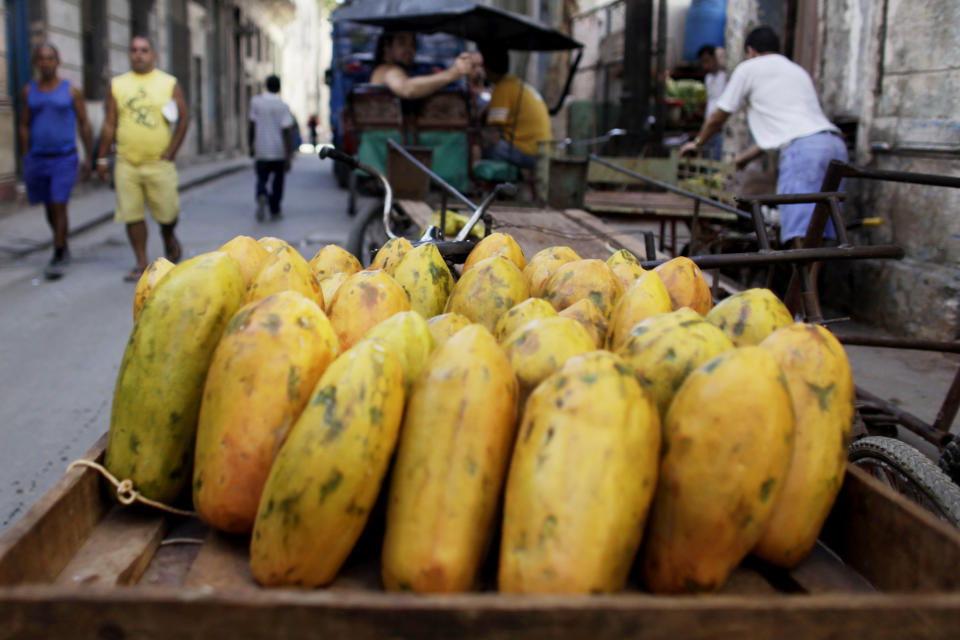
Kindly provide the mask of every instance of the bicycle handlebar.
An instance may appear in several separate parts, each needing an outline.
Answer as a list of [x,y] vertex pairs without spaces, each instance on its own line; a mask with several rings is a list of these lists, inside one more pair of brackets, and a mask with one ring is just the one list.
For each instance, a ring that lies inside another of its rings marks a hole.
[[320,159],[325,159],[329,158],[345,164],[353,170],[361,170],[378,179],[383,186],[384,190],[383,224],[385,232],[389,238],[393,239],[397,237],[390,228],[389,220],[392,207],[393,194],[389,182],[383,174],[375,168],[359,161],[352,156],[334,148],[329,146],[323,146],[318,153]]

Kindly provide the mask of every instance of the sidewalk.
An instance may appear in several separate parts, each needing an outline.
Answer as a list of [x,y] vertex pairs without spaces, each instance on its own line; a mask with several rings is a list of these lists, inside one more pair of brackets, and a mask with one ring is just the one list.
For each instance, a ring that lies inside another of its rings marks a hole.
[[[26,205],[0,214],[0,259],[21,257],[36,251],[49,250],[52,245],[52,233],[47,223],[43,205]],[[71,199],[68,208],[69,236],[73,236],[95,226],[112,220],[115,204],[115,192],[104,184],[88,187]],[[178,166],[179,188],[181,192],[234,172],[250,169],[252,161],[249,157],[236,155],[232,157],[201,161],[184,166]],[[98,180],[92,176],[91,181]]]

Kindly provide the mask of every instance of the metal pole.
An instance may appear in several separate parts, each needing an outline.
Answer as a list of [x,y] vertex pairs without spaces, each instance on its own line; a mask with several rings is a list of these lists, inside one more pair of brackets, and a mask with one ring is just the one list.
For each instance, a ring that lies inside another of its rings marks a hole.
[[653,0],[626,0],[624,32],[623,83],[621,98],[621,127],[627,130],[628,134],[621,139],[616,149],[624,155],[633,155],[639,153],[647,142],[648,134],[648,118],[650,111],[650,83],[652,19]]

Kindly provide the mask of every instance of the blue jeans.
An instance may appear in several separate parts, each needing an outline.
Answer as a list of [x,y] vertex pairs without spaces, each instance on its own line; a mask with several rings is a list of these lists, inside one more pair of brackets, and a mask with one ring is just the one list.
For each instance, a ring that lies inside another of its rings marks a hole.
[[[819,192],[828,166],[831,160],[848,161],[848,154],[843,140],[838,134],[827,132],[821,132],[792,140],[780,153],[777,194],[811,193]],[[780,239],[783,244],[796,237],[804,237],[815,207],[813,203],[780,205]],[[832,222],[828,220],[824,235],[829,238],[836,238]]]
[[503,160],[519,167],[528,169],[536,167],[537,156],[528,154],[521,151],[515,147],[504,138],[500,138],[493,146],[483,149],[482,155],[484,159],[494,159]]

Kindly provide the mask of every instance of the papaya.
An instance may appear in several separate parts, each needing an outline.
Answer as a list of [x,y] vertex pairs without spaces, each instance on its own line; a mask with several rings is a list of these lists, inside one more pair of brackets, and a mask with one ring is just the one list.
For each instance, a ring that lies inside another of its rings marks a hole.
[[470,319],[458,313],[451,312],[438,315],[427,320],[428,327],[433,338],[436,346],[441,345],[461,329],[471,324]]
[[498,320],[512,307],[529,297],[527,287],[520,271],[511,261],[501,256],[495,256],[477,262],[470,270],[464,273],[454,287],[448,300],[445,311],[459,313],[467,317],[473,322],[481,324],[490,331],[494,331]]
[[706,319],[723,330],[737,347],[757,345],[777,329],[792,324],[794,321],[788,309],[770,289],[752,288],[732,295],[720,302],[706,315]]
[[319,284],[321,288],[325,305],[324,311],[329,314],[332,304],[333,299],[337,291],[342,284],[351,274],[345,272],[341,272],[326,276],[319,280]]
[[571,357],[561,369],[542,382],[529,397],[518,432],[506,486],[498,579],[499,591],[519,593],[609,593],[623,588],[639,545],[656,482],[661,435],[656,406],[616,355],[601,350]]
[[297,291],[317,304],[320,309],[325,308],[322,290],[316,277],[305,260],[295,249],[281,246],[268,255],[261,265],[260,269],[247,288],[247,302],[251,302],[285,290]]
[[143,272],[137,283],[134,294],[133,315],[134,322],[136,320],[142,307],[157,285],[169,271],[176,265],[164,257],[159,257],[149,265],[147,269]]
[[257,239],[257,242],[266,250],[268,254],[281,247],[286,247],[292,250],[293,248],[288,242],[280,238],[272,236],[265,236]]
[[805,558],[815,543],[843,482],[855,407],[855,389],[850,365],[844,348],[828,330],[819,325],[796,323],[777,330],[760,343],[761,348],[773,354],[784,373],[793,403],[796,421],[793,454],[784,486],[774,506],[772,518],[752,553],[775,565],[792,568]]
[[673,311],[673,306],[670,297],[657,272],[653,271],[647,271],[636,282],[619,300],[610,315],[606,342],[608,350],[616,351],[623,344],[632,328],[638,323],[652,316]]
[[602,348],[605,344],[608,327],[607,319],[597,306],[588,297],[576,302],[557,314],[562,317],[568,317],[576,320],[585,327],[593,339],[597,348]]
[[245,287],[249,285],[259,270],[263,262],[270,253],[263,245],[249,236],[238,235],[220,247],[218,250],[227,252],[237,261],[244,279]]
[[672,312],[655,315],[635,325],[617,352],[634,373],[642,387],[651,394],[658,408],[661,418],[665,418],[669,406],[676,392],[690,373],[702,364],[723,352],[734,348],[733,344],[725,334],[690,308],[684,307]]
[[325,371],[272,466],[260,500],[250,544],[250,568],[255,579],[262,585],[309,588],[330,583],[355,545],[372,511],[395,446],[403,410],[403,376],[399,359],[385,343],[364,340],[337,358]]
[[558,268],[564,264],[582,259],[571,247],[561,246],[554,246],[542,250],[536,253],[522,270],[523,277],[528,286],[531,297],[542,297],[544,285]]
[[[490,332],[481,325],[473,324],[456,333],[435,351],[415,384],[407,405],[390,486],[382,560],[382,579],[387,590],[412,590],[416,592],[461,592],[473,587],[491,534],[513,440],[516,421],[516,381],[506,357]],[[494,258],[512,265],[505,258]]]
[[513,237],[501,232],[496,232],[487,236],[475,245],[463,264],[462,273],[466,272],[474,265],[484,259],[495,256],[501,256],[511,261],[521,272],[526,266],[527,262],[522,250]]
[[550,317],[532,319],[510,334],[503,342],[503,347],[512,368],[517,377],[521,398],[525,398],[538,384],[561,367],[570,357],[596,349],[593,339],[582,325],[572,318]]
[[197,429],[193,483],[193,505],[203,522],[229,533],[249,533],[252,529],[260,495],[276,453],[305,405],[318,379],[339,352],[339,344],[330,322],[317,304],[295,291],[284,291],[245,305],[232,318],[212,358],[204,388]]
[[194,441],[204,382],[209,364],[222,333],[243,300],[243,278],[237,262],[225,252],[209,252],[184,261],[172,269],[155,290],[135,322],[120,365],[114,392],[104,466],[117,478],[131,480],[138,491],[148,498],[168,503],[177,499],[190,483]]
[[598,259],[587,259],[566,263],[559,267],[545,284],[541,296],[553,305],[556,310],[561,311],[579,300],[587,298],[594,302],[605,316],[609,316],[614,306],[624,292],[620,281],[606,263]]
[[364,335],[363,339],[382,340],[393,350],[400,360],[404,376],[404,388],[409,392],[427,360],[435,348],[435,343],[426,322],[418,312],[411,310],[399,312],[373,327]]
[[626,249],[621,249],[614,253],[607,259],[606,263],[611,269],[620,281],[625,291],[629,289],[646,271],[644,270],[636,256]]
[[675,309],[688,307],[702,315],[706,315],[713,307],[712,294],[699,266],[690,259],[684,256],[679,256],[657,266],[655,270],[660,276],[669,293]]
[[454,278],[434,243],[425,243],[409,251],[402,257],[393,274],[395,279],[407,293],[410,299],[411,308],[425,318],[430,318],[443,312],[453,286]]
[[362,265],[358,259],[345,249],[335,244],[328,244],[319,250],[311,259],[308,264],[312,272],[320,279],[338,273],[352,274],[362,270]]
[[556,311],[550,304],[539,298],[528,298],[513,307],[499,319],[495,327],[494,335],[500,344],[515,330],[535,318],[548,317],[554,317],[558,315]]
[[771,353],[754,345],[727,351],[701,365],[686,378],[669,407],[663,429],[663,441],[659,477],[648,523],[640,565],[645,585],[654,593],[718,591],[738,564],[756,544],[766,528],[786,476],[793,448],[794,414],[785,376]]
[[392,276],[396,267],[407,252],[413,249],[412,244],[405,237],[395,237],[387,241],[378,251],[368,269],[371,270],[382,270],[386,273]]
[[355,344],[371,327],[399,312],[410,310],[409,297],[390,275],[380,270],[364,270],[349,276],[338,289],[331,303],[329,318],[340,340],[341,350],[345,351]]

